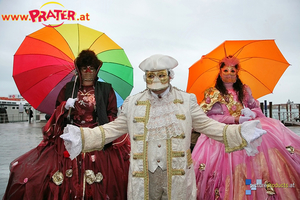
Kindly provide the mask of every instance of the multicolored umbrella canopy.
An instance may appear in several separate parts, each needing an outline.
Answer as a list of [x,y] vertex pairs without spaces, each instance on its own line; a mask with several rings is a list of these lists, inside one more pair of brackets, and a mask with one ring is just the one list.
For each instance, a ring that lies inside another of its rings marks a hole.
[[277,46],[274,40],[230,40],[224,42],[212,51],[204,56],[189,68],[189,75],[187,87],[187,92],[196,94],[199,103],[204,97],[204,91],[210,87],[214,87],[219,71],[219,62],[225,57],[231,55],[239,59],[240,63],[240,69],[238,73],[240,79],[251,88],[253,97],[255,98],[259,98],[267,94],[272,93],[274,88],[282,75],[290,64],[286,60]]
[[55,104],[58,94],[63,86],[75,76],[74,60],[82,50],[89,49],[94,51],[98,57],[103,63],[98,75],[100,81],[111,83],[116,93],[118,107],[121,106],[124,100],[130,93],[133,87],[133,69],[123,49],[112,40],[108,36],[102,32],[97,31],[79,24],[64,24],[57,27],[45,27],[27,36],[22,43],[14,56],[13,77],[21,95],[36,109],[45,113],[52,114],[55,108]]

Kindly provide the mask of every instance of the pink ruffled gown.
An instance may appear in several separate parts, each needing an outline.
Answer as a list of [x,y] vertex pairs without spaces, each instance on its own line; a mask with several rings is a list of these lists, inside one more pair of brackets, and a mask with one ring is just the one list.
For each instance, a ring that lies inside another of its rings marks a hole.
[[[230,153],[225,153],[225,145],[203,135],[199,137],[192,153],[196,174],[197,190],[197,199],[202,199],[206,200],[215,199],[226,199],[230,200],[251,199],[279,199],[283,200],[292,199],[300,199],[300,137],[286,127],[278,120],[265,117],[261,111],[258,101],[254,100],[253,97],[248,95],[243,102],[244,106],[249,108],[257,114],[256,120],[260,120],[263,129],[268,132],[262,136],[262,142],[258,149],[259,153],[254,156],[248,156],[245,150],[237,151]],[[237,96],[234,90],[228,90],[230,95],[222,97],[217,89],[211,88],[205,92],[205,97],[200,106],[206,111],[208,116],[218,121],[228,124],[234,124],[234,117],[240,115],[241,109],[243,109],[243,105],[237,101]]]

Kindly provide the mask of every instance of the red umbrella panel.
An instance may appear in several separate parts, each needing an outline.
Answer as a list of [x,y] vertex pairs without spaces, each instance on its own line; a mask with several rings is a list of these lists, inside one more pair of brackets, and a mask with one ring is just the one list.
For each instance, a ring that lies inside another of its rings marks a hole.
[[78,24],[65,24],[57,27],[45,27],[27,36],[22,43],[14,56],[13,77],[21,95],[36,109],[44,113],[52,114],[55,108],[56,99],[62,87],[75,76],[74,60],[82,50],[87,49],[93,50],[97,56],[103,63],[98,75],[101,81],[107,82],[111,83],[115,91],[118,101],[118,107],[122,104],[124,99],[129,95],[133,87],[133,69],[123,49],[113,41],[106,35],[106,34]]

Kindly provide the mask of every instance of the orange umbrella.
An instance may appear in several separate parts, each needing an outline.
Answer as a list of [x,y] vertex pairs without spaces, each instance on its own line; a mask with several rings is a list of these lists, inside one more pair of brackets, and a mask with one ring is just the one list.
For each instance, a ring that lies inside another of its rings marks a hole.
[[253,97],[257,99],[267,94],[272,93],[275,86],[284,72],[290,64],[286,60],[278,48],[274,40],[233,40],[229,41],[225,41],[215,49],[209,53],[205,55],[198,61],[189,68],[189,75],[187,87],[187,93],[194,93],[197,97],[199,103],[204,97],[204,92],[207,88],[215,86],[214,85],[219,72],[219,64],[220,60],[227,56],[231,55],[238,58],[240,61],[240,65],[239,76],[243,83],[248,85],[252,90]]

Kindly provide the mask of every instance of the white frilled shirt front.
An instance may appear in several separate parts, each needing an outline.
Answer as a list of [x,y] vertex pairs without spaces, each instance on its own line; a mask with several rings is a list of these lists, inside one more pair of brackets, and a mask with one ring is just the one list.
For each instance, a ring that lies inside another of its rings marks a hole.
[[165,140],[174,137],[181,135],[183,133],[183,129],[176,116],[179,112],[178,108],[174,103],[174,96],[169,92],[170,88],[166,88],[168,89],[162,93],[163,94],[158,95],[152,92],[151,93],[150,101],[151,107],[149,116],[149,120],[146,126],[148,130],[147,136],[146,137],[146,141],[148,141],[148,165],[149,171],[154,172],[158,166],[163,170],[167,170],[167,162],[166,157],[167,153]]

